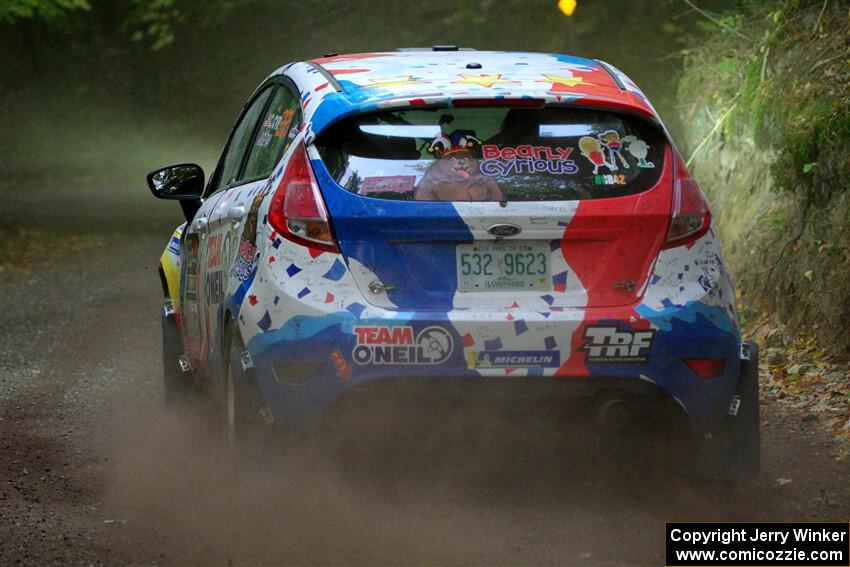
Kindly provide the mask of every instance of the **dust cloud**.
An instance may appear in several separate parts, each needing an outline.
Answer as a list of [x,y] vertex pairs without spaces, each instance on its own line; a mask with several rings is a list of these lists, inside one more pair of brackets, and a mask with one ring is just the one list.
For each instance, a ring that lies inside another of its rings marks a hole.
[[[112,430],[106,505],[142,539],[155,542],[165,563],[238,564],[479,564],[610,563],[609,537],[620,521],[639,522],[665,494],[659,486],[681,485],[663,448],[637,433],[619,432],[619,439],[600,440],[589,416],[570,406],[417,400],[407,398],[378,412],[368,405],[341,409],[316,434],[289,436],[277,431],[232,458],[207,404],[173,410],[157,409],[122,415]],[[662,549],[655,541],[635,539],[636,548]]]

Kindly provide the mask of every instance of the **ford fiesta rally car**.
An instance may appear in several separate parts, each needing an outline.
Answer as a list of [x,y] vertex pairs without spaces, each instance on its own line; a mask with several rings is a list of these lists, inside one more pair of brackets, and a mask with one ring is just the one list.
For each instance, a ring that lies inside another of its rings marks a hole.
[[440,46],[434,49],[332,56],[286,65],[269,76],[249,99],[207,184],[201,167],[186,163],[151,172],[147,181],[156,197],[180,200],[187,222],[176,229],[161,258],[164,376],[168,398],[200,384],[221,395],[224,419],[233,435],[259,416],[295,428],[311,428],[336,404],[356,393],[404,382],[432,395],[447,387],[474,397],[511,382],[512,391],[581,396],[601,412],[619,405],[665,404],[676,408],[693,434],[692,470],[706,477],[740,479],[755,475],[759,466],[758,355],[754,344],[741,342],[732,281],[723,265],[707,202],[648,99],[625,74],[604,62],[571,56],[514,52],[480,52]]

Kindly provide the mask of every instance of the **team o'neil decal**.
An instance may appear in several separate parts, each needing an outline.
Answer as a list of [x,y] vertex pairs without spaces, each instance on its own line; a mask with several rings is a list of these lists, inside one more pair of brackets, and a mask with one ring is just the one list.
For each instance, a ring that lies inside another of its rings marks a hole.
[[652,345],[656,330],[635,331],[626,329],[622,330],[613,326],[594,326],[586,328],[584,336],[587,341],[582,348],[587,351],[586,362],[646,362],[648,352]]
[[358,326],[353,328],[356,336],[356,345],[351,353],[354,362],[361,365],[370,364],[381,364],[430,365],[443,363],[451,356],[454,346],[453,338],[443,327],[429,326],[415,333],[412,326]]

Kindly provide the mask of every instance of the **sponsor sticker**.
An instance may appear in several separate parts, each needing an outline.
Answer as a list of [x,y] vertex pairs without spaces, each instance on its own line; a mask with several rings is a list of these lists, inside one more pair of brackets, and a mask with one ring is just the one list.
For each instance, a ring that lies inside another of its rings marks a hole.
[[220,232],[212,235],[209,240],[208,246],[207,263],[207,268],[212,269],[221,267],[222,263],[222,248],[223,236]]
[[273,135],[271,131],[265,130],[259,134],[256,140],[255,145],[262,148],[266,148],[269,144],[271,140]]
[[654,340],[655,330],[648,330],[636,331],[609,326],[594,326],[586,328],[584,337],[587,341],[582,349],[587,351],[586,362],[646,362],[648,353]]
[[374,176],[364,178],[357,194],[367,195],[374,193],[391,193],[404,194],[413,192],[415,188],[416,176]]
[[180,254],[180,235],[174,234],[171,238],[167,247],[168,251],[173,254],[179,256]]
[[204,295],[207,306],[211,306],[222,302],[225,294],[225,274],[223,267],[226,261],[225,256],[229,253],[230,235],[225,235],[218,233],[210,236],[207,246],[207,267],[204,280]]
[[337,349],[333,351],[330,355],[331,360],[336,368],[337,376],[344,380],[349,380],[352,376],[352,369],[345,359],[341,351]]
[[373,364],[427,365],[440,364],[448,360],[453,351],[454,343],[451,335],[442,327],[429,326],[416,333],[411,326],[358,326],[353,328],[356,336],[356,344],[352,352],[352,357],[355,363],[360,365]]
[[615,175],[603,174],[598,174],[594,176],[594,184],[598,186],[599,185],[624,185],[627,183],[626,176],[619,174]]
[[575,175],[578,171],[578,167],[574,161],[569,158],[573,150],[572,146],[565,148],[558,147],[523,145],[501,147],[486,143],[482,148],[482,160],[479,166],[481,173],[487,176],[496,177],[525,173],[529,174],[547,172],[554,175]]
[[252,243],[246,240],[240,240],[239,247],[235,263],[232,269],[232,274],[240,281],[244,281],[248,279],[253,268],[254,257],[256,250],[256,246]]
[[556,351],[494,351],[470,351],[467,356],[468,369],[507,368],[560,368],[560,353]]

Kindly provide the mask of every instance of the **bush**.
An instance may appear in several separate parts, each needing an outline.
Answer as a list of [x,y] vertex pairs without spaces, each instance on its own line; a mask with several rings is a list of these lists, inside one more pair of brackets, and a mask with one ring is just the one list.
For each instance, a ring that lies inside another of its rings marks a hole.
[[850,129],[850,59],[848,55],[848,3],[813,0],[773,0],[748,3],[731,13],[711,14],[704,33],[685,54],[685,69],[679,84],[683,123],[690,125],[686,133],[692,169],[712,203],[726,255],[742,293],[742,315],[746,321],[775,312],[792,330],[811,329],[832,346],[850,353],[850,343],[844,331],[850,312]]

